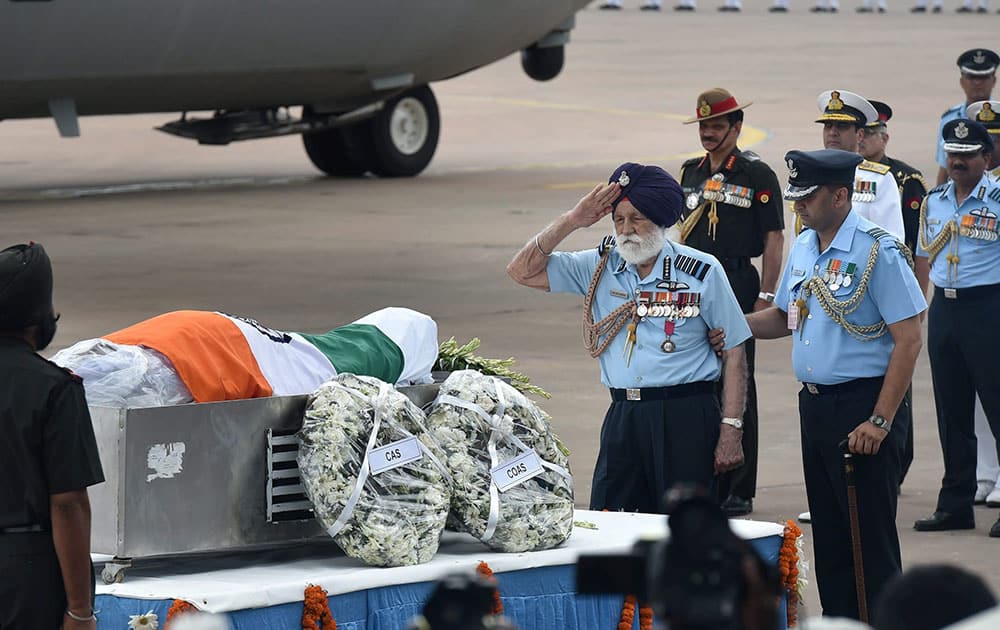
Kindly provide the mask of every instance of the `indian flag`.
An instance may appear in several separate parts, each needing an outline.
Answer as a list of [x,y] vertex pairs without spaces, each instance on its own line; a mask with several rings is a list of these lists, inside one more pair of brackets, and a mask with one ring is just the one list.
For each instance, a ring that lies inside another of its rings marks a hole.
[[217,312],[185,310],[167,313],[104,336],[110,343],[145,347],[157,351],[168,359],[196,402],[206,402],[311,393],[322,383],[339,373],[374,376],[389,383],[410,384],[431,382],[430,372],[438,354],[437,327],[433,319],[414,310],[392,307],[374,312],[352,323],[321,334],[286,332],[271,329],[252,319]]

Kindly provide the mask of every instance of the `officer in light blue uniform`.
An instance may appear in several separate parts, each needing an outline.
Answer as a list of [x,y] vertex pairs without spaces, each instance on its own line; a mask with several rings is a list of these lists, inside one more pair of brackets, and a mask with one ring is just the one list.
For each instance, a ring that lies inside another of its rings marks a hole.
[[936,184],[940,185],[947,180],[946,152],[943,146],[942,135],[945,125],[950,121],[966,118],[967,106],[979,101],[989,100],[996,82],[996,71],[1000,61],[1000,55],[990,49],[972,49],[960,54],[957,64],[961,72],[960,84],[966,96],[966,101],[947,110],[942,114],[939,125],[936,160],[940,167]]
[[895,519],[903,449],[909,429],[909,416],[900,409],[920,347],[919,314],[927,307],[910,264],[909,250],[891,235],[850,208],[855,169],[862,157],[839,149],[810,152],[792,151],[785,156],[790,176],[785,198],[793,201],[805,228],[793,244],[779,284],[774,307],[746,316],[757,339],[792,335],[792,361],[796,378],[803,383],[799,398],[803,469],[812,521],[818,587],[824,615],[859,618],[841,441],[847,440],[850,451],[863,456],[854,458],[860,528],[869,612],[885,583],[902,569]]
[[[1000,332],[994,323],[1000,308],[1000,184],[990,179],[985,169],[995,144],[987,129],[977,121],[963,119],[950,122],[943,128],[943,145],[948,155],[949,182],[931,190],[926,197],[920,216],[917,270],[924,286],[929,278],[935,288],[928,319],[928,345],[940,437],[946,469],[934,514],[913,524],[919,532],[974,528],[973,500],[976,489],[976,438],[974,430],[974,398],[978,394],[994,437],[1000,439],[1000,371],[996,367],[996,358],[1000,353]],[[991,527],[990,536],[1000,538],[1000,519]]]
[[[716,474],[736,467],[743,461],[740,443],[746,383],[745,361],[742,344],[751,334],[721,264],[713,256],[668,240],[665,231],[679,219],[684,200],[678,183],[659,167],[628,163],[617,168],[607,185],[600,185],[523,248],[508,267],[508,273],[520,283],[537,289],[584,295],[585,343],[591,355],[600,360],[602,381],[611,391],[612,403],[604,420],[590,503],[592,509],[663,512],[663,494],[678,482],[694,482],[711,490]],[[612,212],[617,238],[607,236],[597,249],[572,252],[551,252],[573,230],[590,225]],[[730,332],[721,360],[706,340],[708,327],[724,327]],[[726,366],[722,415],[714,386]]]

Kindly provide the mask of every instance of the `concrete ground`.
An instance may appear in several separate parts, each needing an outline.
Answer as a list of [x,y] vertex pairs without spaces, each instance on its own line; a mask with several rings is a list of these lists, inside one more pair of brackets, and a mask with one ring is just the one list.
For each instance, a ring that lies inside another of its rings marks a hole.
[[[63,316],[53,350],[166,311],[183,308],[215,309],[250,315],[275,328],[320,332],[386,305],[405,305],[429,313],[439,322],[441,337],[482,338],[482,355],[517,357],[519,367],[554,396],[544,404],[573,453],[579,505],[587,505],[601,419],[608,401],[595,364],[582,347],[580,299],[522,289],[507,278],[503,267],[522,244],[623,161],[655,162],[676,173],[682,160],[701,151],[695,128],[679,124],[694,112],[696,94],[711,86],[726,86],[741,100],[755,101],[747,113],[746,141],[786,179],[781,157],[791,148],[820,148],[815,95],[826,89],[849,89],[892,105],[890,154],[911,162],[934,179],[933,149],[939,114],[962,99],[954,60],[967,47],[996,45],[1000,16],[911,15],[897,2],[886,15],[856,15],[848,4],[836,15],[813,15],[801,1],[786,16],[766,13],[766,0],[752,0],[741,14],[717,14],[711,3],[690,14],[638,12],[636,1],[621,12],[581,11],[562,76],[542,85],[525,77],[515,56],[435,87],[444,123],[437,155],[424,175],[404,180],[334,180],[318,176],[295,137],[225,146],[204,148],[151,130],[172,116],[156,115],[83,119],[83,138],[60,141],[50,119],[0,123],[0,222],[4,244],[34,239],[45,243],[55,261],[57,305]],[[1000,541],[985,536],[998,511],[978,507],[976,531],[917,534],[911,522],[932,512],[942,472],[927,360],[922,354],[914,377],[916,458],[900,498],[898,522],[905,563],[952,562],[980,573],[1000,592],[1000,572],[995,567]],[[753,519],[781,521],[806,508],[797,441],[796,381],[790,367],[788,340],[760,343],[757,370],[762,421],[759,486]],[[591,247],[612,227],[608,221],[569,238],[563,248]],[[805,598],[810,614],[820,613],[813,581]]]

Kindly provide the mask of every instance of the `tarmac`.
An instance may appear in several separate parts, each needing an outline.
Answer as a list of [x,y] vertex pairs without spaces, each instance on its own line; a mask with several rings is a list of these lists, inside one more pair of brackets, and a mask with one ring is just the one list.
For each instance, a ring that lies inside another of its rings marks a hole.
[[[657,163],[676,174],[683,159],[701,153],[696,127],[680,123],[694,114],[696,94],[712,86],[725,86],[741,101],[751,100],[742,146],[758,152],[785,181],[783,154],[792,148],[822,148],[815,96],[826,89],[848,89],[892,105],[889,153],[922,169],[932,184],[937,170],[933,158],[938,116],[963,99],[954,60],[965,48],[996,45],[1000,15],[909,15],[907,5],[891,6],[888,14],[857,15],[848,4],[836,15],[808,13],[806,4],[796,2],[790,14],[768,14],[765,0],[756,0],[738,14],[718,14],[710,3],[692,14],[640,12],[636,1],[620,12],[581,11],[561,76],[537,84],[522,72],[516,55],[433,87],[440,103],[443,131],[435,160],[418,178],[337,180],[319,176],[294,137],[206,148],[153,131],[173,114],[86,118],[80,139],[60,140],[50,119],[0,123],[0,221],[3,245],[34,239],[45,244],[55,264],[57,309],[63,314],[52,351],[170,310],[189,308],[218,310],[250,316],[278,329],[324,331],[387,305],[409,306],[436,318],[442,339],[480,337],[482,356],[517,357],[517,368],[553,395],[542,403],[571,451],[578,505],[587,506],[601,420],[609,400],[597,366],[582,347],[580,298],[552,296],[518,286],[505,275],[504,267],[521,245],[625,161]],[[986,537],[999,511],[976,507],[976,531],[916,533],[911,523],[933,511],[942,469],[926,352],[921,354],[914,379],[916,457],[899,499],[898,523],[905,565],[951,562],[981,574],[1000,594],[999,540]],[[753,519],[783,522],[806,508],[799,453],[795,379],[787,340],[759,342],[757,368],[761,420],[760,474]],[[592,248],[612,227],[607,221],[569,237],[561,249]],[[805,614],[819,614],[818,598],[810,571]],[[805,526],[806,547],[811,551],[810,528]]]

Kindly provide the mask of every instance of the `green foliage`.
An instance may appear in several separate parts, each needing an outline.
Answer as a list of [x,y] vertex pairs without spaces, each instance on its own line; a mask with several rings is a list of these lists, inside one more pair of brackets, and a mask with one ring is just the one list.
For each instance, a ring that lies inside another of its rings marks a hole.
[[527,395],[536,395],[547,399],[551,398],[551,394],[540,388],[530,383],[530,378],[521,373],[516,372],[511,369],[516,360],[512,357],[507,359],[489,359],[472,354],[479,348],[481,342],[479,338],[474,338],[460,347],[453,336],[450,339],[440,344],[438,359],[434,370],[451,371],[467,369],[475,370],[485,374],[508,379],[513,387]]

